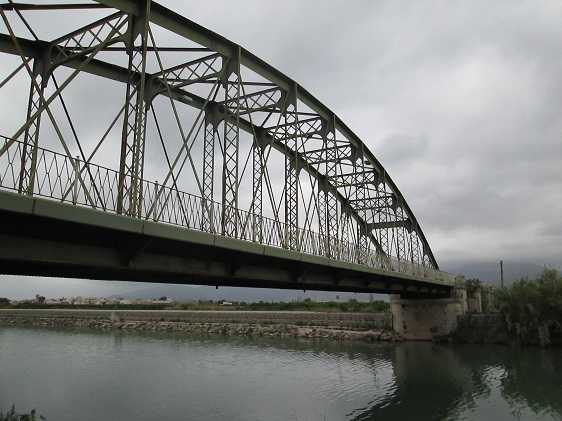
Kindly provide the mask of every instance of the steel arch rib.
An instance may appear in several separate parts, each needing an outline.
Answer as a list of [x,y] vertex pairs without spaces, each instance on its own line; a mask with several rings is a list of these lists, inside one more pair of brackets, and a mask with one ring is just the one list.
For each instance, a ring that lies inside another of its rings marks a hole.
[[[239,54],[240,64],[246,67],[286,92],[296,91],[296,98],[326,121],[333,121],[334,128],[357,150],[361,151],[364,157],[378,174],[383,174],[385,184],[389,187],[407,216],[411,228],[418,236],[423,246],[423,252],[427,257],[431,266],[435,269],[439,268],[430,246],[413,213],[397,186],[374,155],[354,132],[334,113],[303,87],[290,78],[244,48],[216,33],[176,13],[157,3],[151,2],[149,20],[155,24],[201,45],[226,57],[231,57],[235,54]],[[81,70],[86,72],[126,83],[130,76],[127,69],[92,58]],[[343,207],[350,209],[353,217],[366,225],[356,208],[338,190],[337,186],[310,165],[306,169],[313,177],[326,183]],[[96,0],[101,4],[132,15],[141,16],[144,2],[133,0]],[[50,44],[43,41],[33,41],[19,38],[20,47],[27,56],[38,56]],[[202,107],[206,100],[188,92],[180,93],[174,91],[175,98],[191,106]],[[18,55],[9,37],[0,33],[0,51]],[[264,128],[254,126],[247,119],[239,118],[238,123],[243,130],[253,133]],[[77,68],[81,66],[81,59],[77,58],[64,62],[65,66]],[[293,152],[284,145],[273,143],[274,147],[285,155]],[[370,233],[371,241],[377,246],[377,239]],[[308,163],[301,157],[304,165]]]

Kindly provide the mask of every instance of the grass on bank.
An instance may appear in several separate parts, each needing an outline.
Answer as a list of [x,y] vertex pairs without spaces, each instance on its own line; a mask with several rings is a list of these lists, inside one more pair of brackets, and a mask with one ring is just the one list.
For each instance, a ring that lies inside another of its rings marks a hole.
[[338,301],[318,302],[307,298],[303,301],[289,302],[264,302],[262,301],[249,303],[241,302],[233,302],[232,305],[224,306],[219,303],[210,301],[200,301],[196,303],[185,303],[177,305],[177,308],[185,310],[231,310],[254,311],[304,311],[327,312],[375,312],[377,313],[390,311],[389,303],[383,301],[361,302],[354,299],[343,302]]

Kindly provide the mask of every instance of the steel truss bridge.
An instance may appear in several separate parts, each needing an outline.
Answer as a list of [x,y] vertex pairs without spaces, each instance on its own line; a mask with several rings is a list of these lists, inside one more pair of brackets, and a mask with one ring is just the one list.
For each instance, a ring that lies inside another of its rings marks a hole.
[[220,285],[448,295],[454,279],[440,270],[417,220],[394,182],[368,148],[336,115],[299,84],[237,44],[150,0],[101,0],[96,3],[1,3],[0,45],[1,61],[0,104],[2,115],[0,146],[0,265],[5,273]]

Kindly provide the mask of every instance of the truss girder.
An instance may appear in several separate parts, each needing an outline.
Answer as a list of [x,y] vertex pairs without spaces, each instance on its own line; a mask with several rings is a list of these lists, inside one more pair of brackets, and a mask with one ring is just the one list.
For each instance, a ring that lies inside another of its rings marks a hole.
[[365,195],[363,197],[350,200],[350,202],[354,205],[356,209],[384,208],[394,209],[395,205],[396,197],[391,193],[390,195],[380,195],[373,197]]
[[372,171],[366,171],[356,172],[337,174],[333,176],[329,177],[329,181],[337,188],[352,187],[356,189],[364,187],[366,188],[373,187],[377,186],[379,182],[379,178],[377,172],[370,170]]
[[[180,88],[195,83],[219,77],[223,67],[223,57],[216,53],[190,61],[164,70],[151,75],[155,79],[165,80],[170,88]],[[161,85],[159,88],[156,88],[154,94],[163,92],[167,89]]]
[[369,230],[377,230],[393,228],[405,228],[411,230],[412,225],[410,220],[406,219],[399,220],[382,222],[371,223],[367,224]]
[[121,12],[117,12],[109,16],[105,17],[50,42],[52,47],[51,58],[53,67],[63,64],[69,60],[83,57],[95,51],[101,44],[105,47],[121,41],[125,41],[126,32],[122,26],[123,21],[128,18]]
[[[354,147],[350,144],[346,144],[342,145],[330,146],[325,148],[307,151],[302,153],[303,158],[308,162],[314,165],[325,164],[328,166],[338,163],[345,160],[352,161],[354,157]],[[326,174],[330,180],[336,179],[339,174]],[[335,143],[335,140],[331,140],[330,143]]]
[[278,108],[280,107],[283,94],[279,88],[275,87],[251,93],[241,96],[239,101],[230,100],[221,102],[221,104],[225,106],[230,110],[236,109],[239,102],[240,104],[240,114],[247,114],[258,111],[264,111]]
[[294,114],[295,121],[286,122],[278,125],[269,127],[266,129],[270,135],[278,141],[283,142],[297,139],[298,138],[308,138],[314,135],[318,135],[322,134],[324,129],[323,125],[323,121],[320,117],[316,117],[304,119],[298,119],[298,114]]
[[[375,157],[346,125],[307,91],[287,77],[244,49],[153,2],[147,20],[200,44],[212,52],[198,64],[208,63],[211,57],[223,67],[224,61],[237,57],[238,69],[243,66],[256,73],[273,85],[261,91],[242,94],[239,70],[225,83],[223,151],[222,222],[224,234],[236,237],[239,174],[238,169],[239,128],[253,134],[261,128],[246,119],[251,113],[261,111],[286,113],[280,124],[262,127],[272,147],[285,154],[285,203],[289,205],[285,212],[285,223],[298,229],[298,206],[298,170],[303,169],[318,181],[323,210],[324,232],[345,235],[349,230],[345,218],[348,214],[357,226],[357,242],[366,246],[373,245],[381,252],[409,258],[437,268],[437,264],[416,219],[396,186]],[[186,62],[182,74],[173,72],[181,71],[181,66],[164,73],[148,75],[141,67],[132,64],[128,70],[101,60],[84,57],[95,50],[94,44],[82,43],[73,34],[69,43],[59,42],[52,52],[59,64],[126,83],[133,92],[138,91],[126,113],[128,121],[123,127],[131,128],[135,135],[125,155],[132,157],[125,167],[135,178],[141,174],[144,149],[145,93],[138,99],[141,81],[151,80],[151,84],[160,85],[160,92],[180,102],[197,107],[205,107],[207,102],[195,94],[182,90],[192,82],[218,77],[218,66],[191,73],[193,62]],[[261,198],[261,183],[264,167],[256,164],[264,159],[260,147],[252,150],[253,182],[254,211],[259,209]],[[101,3],[119,10],[111,19],[116,19],[120,13],[129,19],[142,17],[143,11],[138,2],[131,0],[102,0]],[[140,200],[136,197],[143,189],[132,182],[127,194],[133,199],[123,205],[124,212],[138,214]],[[24,52],[29,57],[44,57],[46,42],[21,40]],[[280,99],[293,89],[296,93],[293,119],[287,119],[288,114],[280,107]],[[0,51],[16,54],[14,47],[6,35],[0,35]],[[296,105],[300,101],[310,110],[308,118],[296,113]],[[89,38],[100,27],[108,27],[109,22],[97,22],[87,30]],[[288,247],[298,247],[298,236],[288,235]],[[309,145],[306,141],[322,139],[324,143],[319,151],[314,141]],[[341,165],[354,166],[352,173],[342,171]],[[375,220],[365,218],[367,213],[378,212]],[[409,221],[411,232],[404,226],[396,221]],[[108,42],[118,42],[124,38],[123,33]],[[172,91],[164,92],[161,88],[167,82]],[[387,202],[384,196],[394,196],[396,201]],[[119,20],[110,22],[115,27]]]

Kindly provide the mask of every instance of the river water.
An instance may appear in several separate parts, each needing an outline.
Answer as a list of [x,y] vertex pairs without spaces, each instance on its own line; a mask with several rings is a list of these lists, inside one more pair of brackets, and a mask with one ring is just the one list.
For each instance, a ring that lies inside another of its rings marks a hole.
[[374,344],[319,342],[241,338],[202,338],[165,334],[127,333],[36,329],[0,328],[0,409],[14,405],[21,410],[35,408],[50,421],[82,420],[199,420],[267,421],[280,420],[310,421],[351,420],[562,420],[562,351],[484,346],[441,346],[428,343]]

